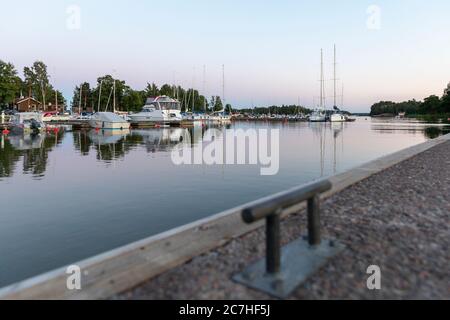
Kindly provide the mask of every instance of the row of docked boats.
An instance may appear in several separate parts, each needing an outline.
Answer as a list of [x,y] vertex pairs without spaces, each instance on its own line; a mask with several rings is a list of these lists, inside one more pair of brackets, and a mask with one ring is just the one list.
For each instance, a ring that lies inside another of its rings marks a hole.
[[181,113],[181,105],[178,100],[165,96],[161,96],[153,98],[148,98],[145,105],[139,113],[119,115],[114,112],[98,112],[92,115],[88,120],[91,127],[102,129],[127,129],[132,125],[136,126],[169,125],[176,125],[185,122],[214,122],[219,123],[231,121],[231,116],[224,113],[224,111],[215,112],[211,114],[205,114]]
[[71,121],[82,122],[87,124],[94,129],[122,130],[129,129],[131,125],[138,126],[158,126],[177,125],[183,122],[200,123],[208,122],[217,123],[225,123],[231,121],[231,116],[222,111],[206,114],[181,113],[181,105],[179,101],[166,96],[161,96],[153,98],[148,98],[145,105],[140,112],[132,114],[105,111],[95,113],[90,115],[82,114],[71,116],[36,112],[16,113],[8,125],[15,131],[20,132],[38,132],[44,129],[47,122]]
[[351,118],[346,114],[342,112],[339,110],[335,110],[332,114],[328,114],[324,111],[320,110],[315,110],[308,118],[309,122],[352,122],[356,120],[357,119]]

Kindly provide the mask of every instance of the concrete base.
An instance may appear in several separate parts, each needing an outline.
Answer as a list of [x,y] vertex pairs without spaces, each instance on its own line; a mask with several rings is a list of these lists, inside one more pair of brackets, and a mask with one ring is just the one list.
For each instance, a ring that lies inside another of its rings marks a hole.
[[308,278],[312,274],[325,264],[327,260],[336,255],[346,247],[333,240],[325,240],[318,246],[310,246],[307,240],[301,238],[287,245],[282,248],[281,265],[281,269],[279,273],[275,274],[266,274],[266,262],[264,258],[251,265],[241,273],[234,276],[232,280],[258,290],[260,290],[277,298],[283,299],[288,297],[292,291]]

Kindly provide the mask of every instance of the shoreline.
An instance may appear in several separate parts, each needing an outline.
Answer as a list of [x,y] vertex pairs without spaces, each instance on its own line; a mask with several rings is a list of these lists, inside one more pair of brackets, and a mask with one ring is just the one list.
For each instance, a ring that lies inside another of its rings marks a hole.
[[[450,163],[447,156],[450,150],[449,140],[354,184],[323,201],[321,218],[324,237],[335,239],[347,247],[310,276],[289,295],[288,299],[437,299],[450,299],[448,263],[450,259],[448,248],[450,244],[450,230],[447,222],[450,216]],[[265,227],[229,241],[226,245],[194,258],[190,261],[164,273],[130,290],[112,297],[114,299],[257,299],[264,300],[274,298],[267,294],[247,287],[233,281],[232,277],[257,260],[265,256]],[[281,223],[281,238],[284,245],[292,242],[306,234],[306,211],[302,210],[285,218]],[[381,274],[381,290],[369,290],[367,286],[367,268],[374,265],[379,266]]]

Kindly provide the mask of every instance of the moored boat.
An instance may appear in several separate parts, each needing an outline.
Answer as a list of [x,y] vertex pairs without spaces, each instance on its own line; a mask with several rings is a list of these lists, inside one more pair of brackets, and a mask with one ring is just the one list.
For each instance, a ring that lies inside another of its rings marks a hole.
[[182,119],[181,112],[181,106],[179,101],[175,99],[165,96],[160,96],[158,97],[154,97],[148,98],[141,112],[133,114],[128,115],[129,119],[132,124],[142,125],[149,124],[159,123],[163,124],[180,123]]
[[10,123],[12,133],[39,133],[45,129],[45,125],[42,119],[42,114],[35,112],[26,112],[22,113],[16,113],[13,117]]
[[336,112],[332,114],[331,113],[330,120],[332,122],[346,122],[348,117],[342,113],[340,112]]
[[89,120],[88,120],[91,127],[97,129],[122,130],[130,128],[130,123],[125,120],[120,116],[112,112],[98,112],[93,114]]

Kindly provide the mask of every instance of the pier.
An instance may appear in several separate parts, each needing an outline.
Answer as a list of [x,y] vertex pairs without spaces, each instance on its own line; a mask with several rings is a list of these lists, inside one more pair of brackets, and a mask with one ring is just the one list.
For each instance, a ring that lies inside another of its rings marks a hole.
[[[448,280],[450,278],[449,261],[450,231],[448,223],[450,216],[450,137],[446,136],[446,142],[375,174],[329,197],[322,206],[323,228],[327,235],[338,239],[348,247],[332,259],[320,270],[295,290],[289,298],[298,299],[450,299]],[[270,299],[270,295],[248,288],[233,281],[231,276],[241,271],[244,266],[264,256],[264,228],[260,228],[243,236],[229,241],[224,246],[197,257],[186,263],[162,274],[127,292],[113,296],[120,299]],[[281,221],[281,241],[286,244],[306,234],[306,212],[302,210]],[[368,276],[366,269],[371,265],[378,265],[381,269],[381,290],[368,290],[366,283]]]
[[[320,217],[322,238],[335,238],[344,248],[305,279],[287,298],[294,299],[450,299],[448,281],[450,274],[448,267],[450,238],[448,222],[450,217],[450,135],[446,135],[386,156],[329,178],[331,189],[322,189]],[[7,299],[20,298],[43,299],[48,298],[77,299],[269,299],[274,297],[259,290],[252,289],[235,281],[234,277],[254,262],[266,256],[266,229],[262,220],[249,224],[241,218],[246,208],[265,207],[270,200],[283,199],[283,203],[293,204],[292,199],[283,192],[203,219],[76,263],[83,270],[82,290],[66,290],[67,273],[64,267],[1,289],[0,298]],[[283,247],[307,235],[308,217],[317,228],[317,219],[307,213],[305,202],[279,211],[280,241]],[[379,266],[381,273],[381,290],[369,290],[366,284],[368,266]],[[308,193],[308,199],[315,195]]]

